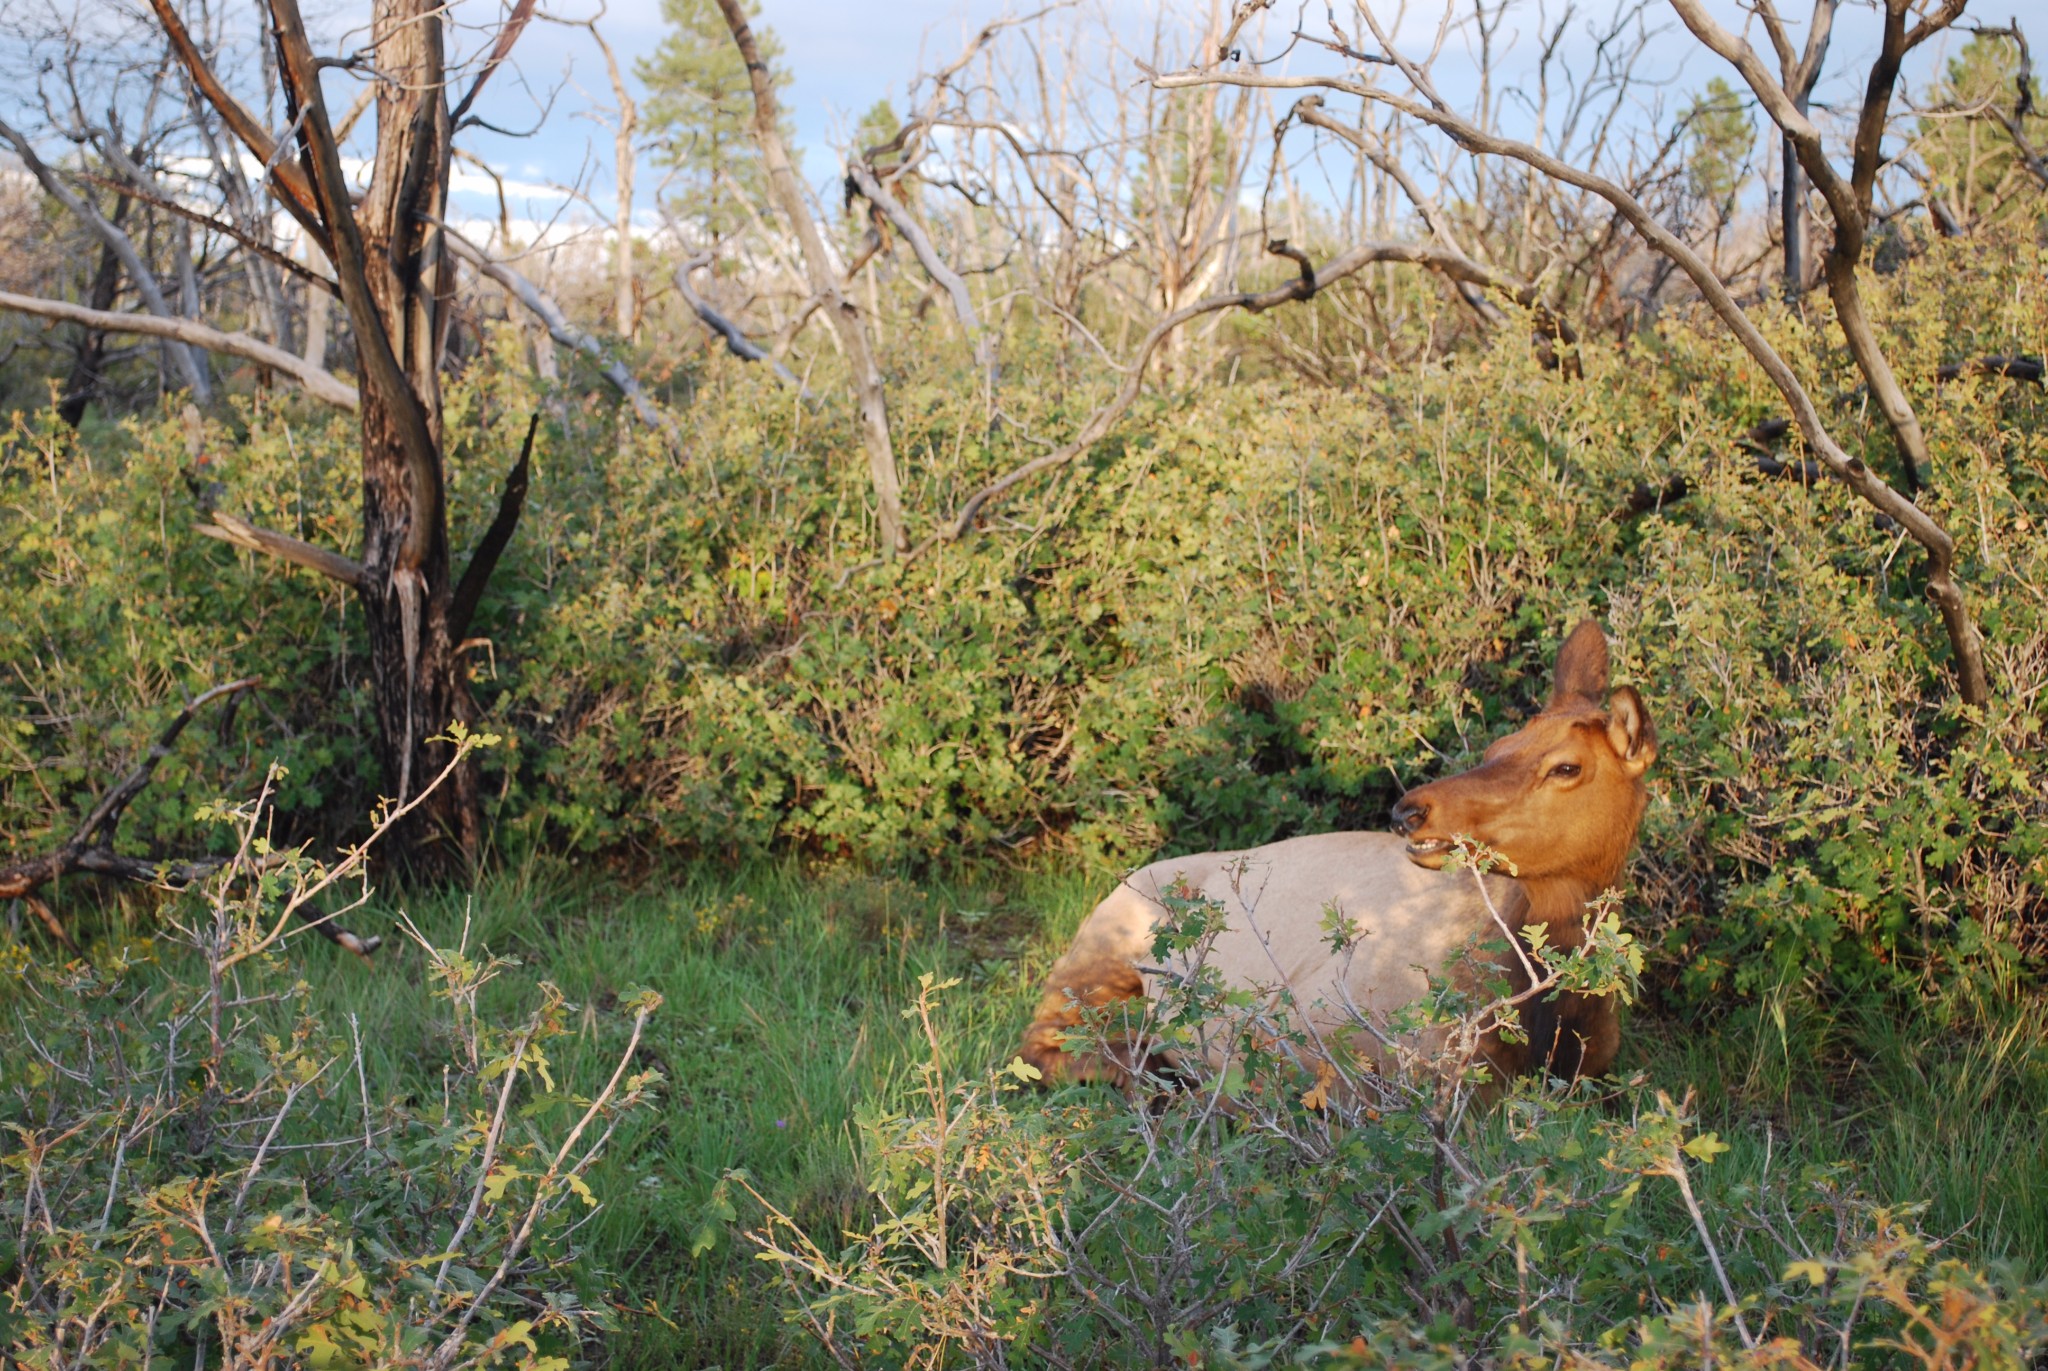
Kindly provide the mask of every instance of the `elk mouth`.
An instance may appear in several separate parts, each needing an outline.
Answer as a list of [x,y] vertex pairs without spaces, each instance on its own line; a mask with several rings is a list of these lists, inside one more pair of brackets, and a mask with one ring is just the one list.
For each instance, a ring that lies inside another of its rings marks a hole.
[[1433,869],[1440,869],[1445,857],[1455,845],[1448,839],[1414,839],[1406,844],[1405,850],[1410,859],[1419,865]]

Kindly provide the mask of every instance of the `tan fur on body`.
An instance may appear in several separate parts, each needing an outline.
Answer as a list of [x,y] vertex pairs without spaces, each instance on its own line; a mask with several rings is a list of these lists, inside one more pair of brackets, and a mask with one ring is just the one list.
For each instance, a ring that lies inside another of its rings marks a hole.
[[[1158,898],[1177,884],[1223,905],[1227,925],[1201,955],[1232,986],[1291,990],[1297,1022],[1325,1036],[1362,1013],[1375,1022],[1426,994],[1427,980],[1469,943],[1502,940],[1500,929],[1471,872],[1441,870],[1457,835],[1476,839],[1512,862],[1516,877],[1487,876],[1491,903],[1511,929],[1541,922],[1556,949],[1580,943],[1585,902],[1619,881],[1645,806],[1644,773],[1656,754],[1654,731],[1634,689],[1623,687],[1607,699],[1608,649],[1597,623],[1580,623],[1560,652],[1553,695],[1545,709],[1521,729],[1491,745],[1478,768],[1411,790],[1394,809],[1395,833],[1338,833],[1292,839],[1248,850],[1163,859],[1137,871],[1095,909],[1054,968],[1021,1052],[1050,1081],[1125,1078],[1136,1064],[1112,1045],[1110,1058],[1067,1052],[1062,1038],[1086,1009],[1160,995],[1163,977],[1186,969],[1152,965],[1156,925],[1166,911]],[[1476,1050],[1504,1078],[1545,1067],[1565,1077],[1603,1074],[1613,1062],[1619,1037],[1612,998],[1560,995],[1523,1008],[1527,1043],[1508,1043],[1489,1033]],[[1332,951],[1324,914],[1332,905],[1364,932],[1345,952]],[[1499,960],[1518,991],[1529,981],[1510,952]]]

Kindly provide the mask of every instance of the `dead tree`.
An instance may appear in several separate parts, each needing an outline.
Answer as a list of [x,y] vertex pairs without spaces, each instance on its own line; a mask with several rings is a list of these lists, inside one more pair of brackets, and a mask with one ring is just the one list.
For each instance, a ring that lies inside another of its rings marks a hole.
[[[364,523],[360,562],[333,554],[300,562],[352,586],[363,605],[370,640],[380,759],[393,798],[406,804],[452,757],[448,725],[473,721],[474,709],[457,651],[468,624],[459,620],[445,505],[439,368],[449,325],[456,270],[443,228],[454,133],[532,13],[532,0],[519,0],[461,101],[451,106],[445,44],[446,10],[431,0],[373,0],[371,19],[377,133],[368,186],[359,201],[343,170],[339,141],[323,97],[321,71],[295,0],[269,0],[267,8],[288,129],[282,142],[231,93],[191,36],[171,0],[151,0],[172,53],[222,123],[266,171],[265,188],[330,260],[356,345],[360,374],[361,473]],[[466,764],[413,813],[398,838],[400,855],[434,869],[452,869],[477,853],[481,838],[481,807],[474,767]],[[499,518],[516,520],[523,483],[508,484]],[[252,537],[242,545],[279,552],[276,535]]]
[[756,139],[761,148],[771,193],[799,244],[809,285],[836,333],[851,373],[861,416],[862,433],[876,505],[880,540],[887,556],[908,550],[900,487],[882,377],[865,324],[853,302],[843,293],[839,276],[802,191],[778,130],[780,111],[773,81],[758,49],[740,0],[717,0],[747,69],[753,94]]
[[[1358,9],[1373,44],[1363,51],[1341,31],[1310,40],[1345,63],[1343,74],[1282,76],[1219,62],[1154,79],[1163,90],[1229,85],[1280,90],[1325,89],[1379,104],[1442,133],[1467,153],[1515,162],[1532,173],[1601,197],[1651,247],[1675,263],[1779,390],[1811,453],[1827,470],[1916,541],[1926,554],[1927,593],[1940,612],[1951,647],[1959,695],[1967,704],[1982,705],[1989,699],[1982,640],[1954,574],[1955,541],[1939,521],[1840,445],[1801,380],[1703,258],[1625,188],[1600,173],[1499,133],[1453,107],[1436,89],[1427,66],[1402,52],[1369,7]],[[1827,266],[1831,299],[1852,353],[1890,425],[1910,480],[1925,466],[1924,438],[1863,309],[1857,279],[1890,104],[1904,54],[1954,22],[1963,0],[1941,0],[1910,26],[1916,0],[1885,0],[1884,35],[1856,124],[1852,172],[1845,179],[1827,158],[1820,134],[1747,44],[1718,27],[1697,0],[1672,0],[1674,9],[1702,42],[1735,66],[1797,150],[1801,166],[1827,201],[1836,231]],[[1406,92],[1376,79],[1384,68],[1406,80]]]

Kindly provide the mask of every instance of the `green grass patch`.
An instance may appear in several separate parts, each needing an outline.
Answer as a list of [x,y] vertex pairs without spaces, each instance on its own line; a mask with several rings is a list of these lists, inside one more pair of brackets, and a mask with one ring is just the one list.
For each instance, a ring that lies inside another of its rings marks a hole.
[[[923,972],[964,978],[941,1002],[940,1034],[953,1071],[970,1076],[1008,1060],[1050,957],[1113,876],[1105,870],[982,871],[951,878],[907,878],[837,866],[696,864],[633,881],[548,859],[487,877],[474,890],[403,901],[403,911],[435,945],[469,944],[520,962],[486,989],[481,1013],[511,1017],[550,981],[572,1002],[572,1032],[552,1050],[556,1077],[581,1084],[603,1079],[625,1044],[619,994],[639,984],[664,995],[636,1063],[666,1077],[652,1107],[626,1117],[590,1184],[603,1205],[578,1234],[582,1259],[604,1271],[621,1329],[588,1350],[612,1367],[810,1365],[816,1352],[783,1319],[784,1296],[745,1242],[728,1232],[694,1255],[714,1183],[735,1166],[816,1237],[833,1237],[871,1213],[855,1121],[860,1111],[905,1107],[925,1048],[903,1013]],[[1700,1122],[1732,1147],[1699,1181],[1709,1208],[1776,1172],[1849,1161],[1866,1191],[1885,1203],[1926,1202],[1925,1228],[1953,1237],[1953,1255],[2038,1277],[2048,1270],[2048,1032],[2038,1000],[2016,998],[1949,1026],[1889,1004],[1827,1004],[1788,994],[1712,1018],[1632,1014],[1618,1072],[1675,1095],[1697,1089]],[[361,1034],[369,1098],[432,1099],[453,1051],[418,948],[394,938],[369,966],[304,940],[290,963],[312,986],[298,1012]],[[191,970],[166,943],[157,962],[129,972],[139,1000]],[[16,1005],[0,1029],[0,1050],[14,1060],[37,1027]],[[399,911],[379,904],[353,921],[374,930]],[[1672,1244],[1693,1251],[1683,1214],[1671,1210]],[[340,1117],[359,1107],[352,1087],[326,1102]]]

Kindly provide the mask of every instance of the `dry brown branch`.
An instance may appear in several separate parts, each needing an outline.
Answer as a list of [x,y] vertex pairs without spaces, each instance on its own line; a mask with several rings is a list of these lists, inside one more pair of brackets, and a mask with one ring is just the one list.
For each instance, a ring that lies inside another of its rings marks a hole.
[[536,0],[517,0],[511,12],[500,29],[482,68],[470,89],[450,113],[451,123],[458,124],[473,106],[485,85],[501,63],[508,57],[513,47],[534,14]]
[[332,256],[327,225],[322,219],[304,169],[289,157],[279,156],[276,140],[262,123],[227,90],[204,57],[169,0],[150,0],[172,49],[194,85],[221,116],[226,125],[268,171],[268,183],[288,211],[312,235],[317,243]]
[[195,530],[202,535],[248,550],[264,553],[317,572],[352,588],[361,589],[366,575],[360,563],[292,536],[261,529],[231,515],[215,510],[208,513],[211,522],[197,525]]
[[[1962,13],[1962,0],[1948,0],[1908,33],[1906,0],[1891,0],[1885,5],[1882,46],[1869,74],[1854,139],[1851,174],[1846,183],[1828,160],[1818,129],[1808,120],[1800,101],[1773,80],[1749,45],[1717,24],[1699,0],[1670,0],[1681,19],[1701,42],[1735,66],[1795,149],[1801,167],[1823,195],[1834,223],[1834,236],[1825,260],[1829,292],[1846,341],[1894,436],[1908,495],[1918,491],[1931,459],[1918,417],[1882,350],[1862,303],[1858,274],[1870,220],[1875,181],[1883,162],[1881,143],[1900,66],[1907,51],[1943,29]],[[1821,0],[1816,11],[1816,30],[1823,10],[1831,12],[1832,0]]]
[[[1759,475],[1769,478],[1790,478],[1809,488],[1824,479],[1827,471],[1816,462],[1787,460],[1776,455],[1772,449],[1790,429],[1790,421],[1776,417],[1753,426],[1736,445]],[[1660,484],[1638,483],[1607,516],[1609,521],[1626,521],[1665,507],[1695,493],[1698,487],[1693,479],[1684,475],[1673,475]]]
[[339,291],[333,281],[260,239],[242,227],[179,202],[163,187],[134,172],[124,171],[122,180],[81,169],[73,172],[78,179],[135,199],[153,208],[195,224],[208,232],[230,238],[240,246],[325,294],[335,296]]
[[169,316],[94,310],[64,302],[0,292],[0,308],[79,324],[104,332],[137,334],[170,339],[215,352],[256,362],[296,381],[311,397],[353,412],[359,407],[358,390],[333,374],[307,363],[303,358],[241,332],[224,332],[178,315]]

